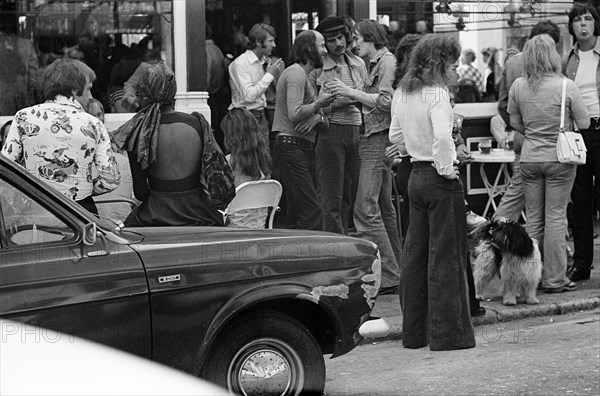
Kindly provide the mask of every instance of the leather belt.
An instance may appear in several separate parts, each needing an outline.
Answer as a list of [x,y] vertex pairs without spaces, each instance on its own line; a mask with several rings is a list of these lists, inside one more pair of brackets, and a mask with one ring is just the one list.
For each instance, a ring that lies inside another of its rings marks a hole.
[[292,136],[284,135],[280,135],[277,137],[277,141],[282,143],[295,145],[311,149],[314,147],[314,143],[305,139],[300,138]]
[[591,117],[590,120],[590,126],[588,129],[589,131],[594,132],[600,132],[600,117]]

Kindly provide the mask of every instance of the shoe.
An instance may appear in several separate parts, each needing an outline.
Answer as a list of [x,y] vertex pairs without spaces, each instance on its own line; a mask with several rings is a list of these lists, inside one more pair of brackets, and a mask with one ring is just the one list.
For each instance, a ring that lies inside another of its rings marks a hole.
[[585,270],[577,267],[573,267],[573,269],[569,272],[567,276],[571,281],[576,282],[590,279],[590,270]]
[[571,281],[571,282],[563,286],[555,288],[548,288],[546,289],[546,293],[559,293],[577,290],[578,286],[575,282]]
[[472,231],[487,221],[485,217],[478,215],[471,210],[469,210],[466,214],[467,223],[467,227],[469,232]]
[[473,317],[482,316],[486,314],[486,309],[482,307],[480,307],[471,311],[471,317]]
[[386,295],[399,294],[399,286],[390,286],[388,287],[380,287],[378,294],[379,295]]

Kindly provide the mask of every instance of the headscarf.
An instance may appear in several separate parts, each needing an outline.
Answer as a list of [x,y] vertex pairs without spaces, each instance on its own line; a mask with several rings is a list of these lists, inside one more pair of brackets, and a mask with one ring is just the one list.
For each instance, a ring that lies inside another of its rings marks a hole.
[[138,111],[134,117],[116,130],[112,136],[115,145],[120,149],[125,149],[129,152],[135,153],[142,169],[147,169],[150,164],[156,161],[158,140],[158,131],[160,126],[161,110],[162,105],[173,103],[177,89],[174,72],[162,62],[150,66],[144,74],[138,86],[139,98],[144,98],[149,102],[147,106]]

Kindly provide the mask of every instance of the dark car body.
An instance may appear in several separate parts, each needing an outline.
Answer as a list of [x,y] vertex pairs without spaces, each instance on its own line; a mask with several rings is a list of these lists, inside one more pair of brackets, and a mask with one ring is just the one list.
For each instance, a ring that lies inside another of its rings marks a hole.
[[319,344],[323,354],[341,355],[349,351],[361,341],[358,329],[369,318],[379,287],[380,263],[376,246],[368,241],[333,234],[294,230],[248,230],[220,227],[174,227],[122,228],[94,216],[52,189],[21,167],[0,157],[0,317],[86,338],[166,364],[192,374],[200,375],[216,339],[227,334],[230,324],[248,315],[263,312],[287,315],[306,327]]

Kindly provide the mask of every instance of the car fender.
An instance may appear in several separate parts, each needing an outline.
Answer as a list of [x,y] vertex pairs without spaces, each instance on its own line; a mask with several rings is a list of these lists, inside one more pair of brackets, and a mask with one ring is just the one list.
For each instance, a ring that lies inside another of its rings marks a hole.
[[314,288],[301,284],[282,283],[284,284],[275,284],[265,285],[245,291],[244,293],[236,296],[229,301],[219,310],[207,331],[200,352],[201,367],[212,345],[221,332],[230,323],[237,318],[251,307],[264,302],[288,299],[296,299],[310,302],[321,308],[332,321],[335,327],[336,334],[340,331],[341,319],[331,303],[330,299],[325,298],[321,298],[313,293]]

